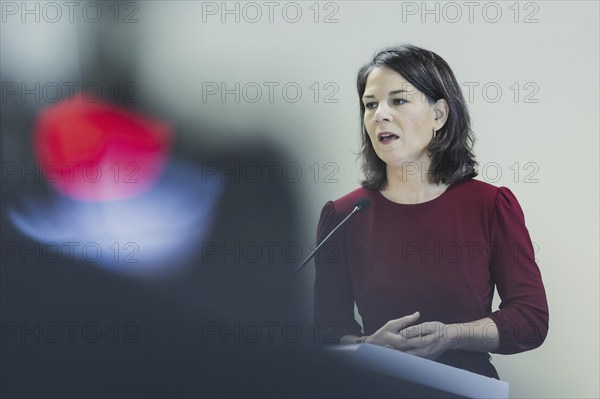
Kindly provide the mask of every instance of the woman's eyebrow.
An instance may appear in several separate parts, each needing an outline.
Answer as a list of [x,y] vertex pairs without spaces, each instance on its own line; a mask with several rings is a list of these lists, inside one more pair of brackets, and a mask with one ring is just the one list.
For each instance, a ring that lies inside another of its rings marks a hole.
[[[410,91],[402,89],[400,90],[389,91],[388,95],[392,95],[400,93],[410,93]],[[376,96],[372,95],[368,94],[369,95],[364,95],[363,98],[373,98]]]

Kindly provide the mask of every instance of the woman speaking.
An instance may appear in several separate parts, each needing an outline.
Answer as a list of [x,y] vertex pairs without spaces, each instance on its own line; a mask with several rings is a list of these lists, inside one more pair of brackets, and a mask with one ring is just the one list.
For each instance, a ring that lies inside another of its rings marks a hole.
[[[544,288],[521,207],[510,189],[475,180],[477,163],[472,152],[473,137],[467,107],[456,79],[448,64],[435,53],[413,46],[401,46],[383,50],[359,70],[357,79],[362,135],[361,154],[365,178],[360,188],[323,207],[318,227],[318,243],[353,210],[358,200],[368,199],[370,206],[338,230],[316,260],[316,270],[314,311],[316,325],[328,327],[335,341],[342,343],[369,343],[388,347],[495,378],[499,376],[490,361],[489,353],[510,354],[530,350],[542,344],[548,332],[548,307]],[[495,287],[501,298],[499,310],[491,310]],[[359,325],[354,316],[355,303],[362,318],[363,326]]]

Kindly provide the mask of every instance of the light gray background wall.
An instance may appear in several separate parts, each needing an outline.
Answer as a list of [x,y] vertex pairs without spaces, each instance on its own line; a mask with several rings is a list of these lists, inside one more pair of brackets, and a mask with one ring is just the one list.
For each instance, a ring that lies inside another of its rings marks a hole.
[[[255,2],[168,2],[141,2],[138,8],[121,9],[120,22],[129,14],[136,22],[115,24],[115,31],[142,40],[132,49],[126,47],[127,39],[114,39],[115,56],[132,51],[141,54],[136,64],[143,78],[138,82],[140,94],[176,111],[180,116],[239,132],[223,137],[212,137],[209,131],[200,134],[225,147],[261,130],[263,138],[278,144],[289,156],[289,182],[299,197],[306,222],[300,242],[305,248],[313,240],[320,209],[327,200],[337,198],[357,187],[361,174],[354,155],[359,149],[358,103],[355,87],[356,70],[383,46],[407,42],[434,50],[451,65],[467,97],[477,138],[476,151],[482,180],[511,188],[522,205],[548,295],[551,316],[549,337],[543,346],[535,351],[511,356],[496,355],[493,360],[502,378],[511,384],[511,396],[535,398],[598,397],[599,353],[598,161],[599,105],[599,3],[594,1],[476,2],[337,1],[333,2]],[[17,74],[25,67],[50,79],[61,79],[58,71],[76,67],[78,59],[74,33],[90,28],[85,23],[69,24],[63,19],[58,23],[3,21],[2,44],[3,68]],[[239,82],[239,103],[231,93],[223,98],[206,90],[222,84],[233,90]],[[306,269],[302,278],[307,290],[312,290],[312,270]],[[263,97],[255,102],[258,86]],[[275,88],[269,102],[269,85]],[[298,169],[303,175],[295,180]]]

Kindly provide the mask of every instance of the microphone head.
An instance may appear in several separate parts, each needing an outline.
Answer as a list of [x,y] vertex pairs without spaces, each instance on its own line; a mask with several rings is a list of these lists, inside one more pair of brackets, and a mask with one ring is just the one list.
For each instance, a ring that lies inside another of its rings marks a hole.
[[356,202],[355,207],[359,208],[358,209],[358,212],[362,212],[366,210],[369,206],[370,204],[370,200],[366,198],[362,198]]

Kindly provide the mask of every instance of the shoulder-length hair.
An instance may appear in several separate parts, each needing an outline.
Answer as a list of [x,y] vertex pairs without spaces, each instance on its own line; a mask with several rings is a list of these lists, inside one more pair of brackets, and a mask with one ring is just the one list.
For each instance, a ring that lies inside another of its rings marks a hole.
[[406,80],[425,95],[428,102],[432,104],[441,99],[445,99],[449,107],[447,121],[431,141],[427,148],[431,161],[430,169],[427,173],[428,182],[436,184],[443,183],[449,185],[462,180],[477,176],[475,156],[472,151],[474,136],[471,130],[469,113],[459,85],[449,65],[439,56],[433,52],[411,45],[403,45],[384,49],[376,54],[372,61],[361,67],[357,76],[357,85],[360,107],[360,118],[362,142],[362,148],[358,156],[362,158],[362,167],[365,178],[361,183],[362,187],[378,190],[384,189],[387,184],[386,165],[377,155],[364,125],[365,106],[362,99],[366,86],[367,79],[372,70],[377,67],[386,67],[398,73]]

